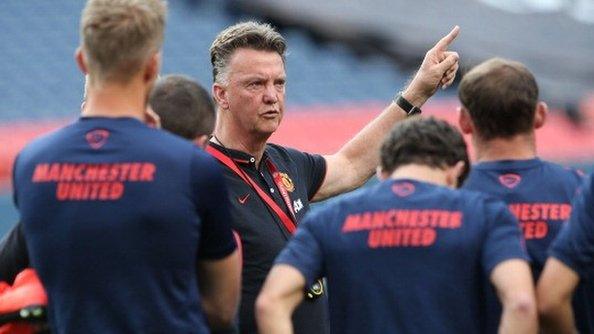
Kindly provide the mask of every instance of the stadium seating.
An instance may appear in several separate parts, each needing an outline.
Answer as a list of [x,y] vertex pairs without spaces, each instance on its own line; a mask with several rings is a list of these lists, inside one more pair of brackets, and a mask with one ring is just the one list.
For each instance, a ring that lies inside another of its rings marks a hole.
[[[73,59],[73,54],[78,44],[78,18],[83,5],[83,1],[5,0],[0,3],[0,39],[3,45],[0,61],[3,65],[0,69],[0,120],[76,117],[82,94],[83,79]],[[361,60],[341,45],[331,45],[321,48],[309,39],[302,31],[287,31],[286,36],[289,44],[288,67],[289,84],[288,89],[288,102],[294,105],[323,104],[369,100],[386,100],[404,83],[406,76],[399,72],[388,60],[380,58]],[[164,50],[163,73],[184,73],[196,78],[207,86],[211,81],[208,48],[217,32],[237,20],[225,11],[224,1],[178,1],[171,1]]]

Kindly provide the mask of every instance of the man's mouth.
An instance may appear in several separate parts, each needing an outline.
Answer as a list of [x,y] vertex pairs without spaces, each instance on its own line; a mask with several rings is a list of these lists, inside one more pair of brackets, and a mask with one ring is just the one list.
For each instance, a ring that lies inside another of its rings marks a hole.
[[269,110],[271,111],[267,111],[262,114],[261,115],[266,118],[274,118],[278,116],[280,114],[279,111],[273,110]]

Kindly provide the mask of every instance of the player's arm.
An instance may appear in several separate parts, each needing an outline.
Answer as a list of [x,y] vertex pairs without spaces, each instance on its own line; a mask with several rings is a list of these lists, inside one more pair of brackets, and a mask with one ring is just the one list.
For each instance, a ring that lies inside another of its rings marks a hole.
[[215,260],[202,260],[198,262],[198,278],[201,297],[202,307],[207,319],[210,329],[217,330],[232,328],[240,297],[241,275],[241,268],[239,250],[235,251],[223,259]]
[[[197,148],[193,148],[197,154],[192,159],[192,182],[196,198],[196,203],[201,223],[200,239],[197,262],[198,285],[201,295],[202,307],[212,332],[229,332],[234,326],[234,321],[240,298],[241,270],[240,253],[231,229],[232,220],[227,189],[220,167],[216,161]],[[202,159],[197,158],[202,155]]]
[[29,258],[25,240],[22,228],[24,228],[20,222],[15,225],[11,229],[0,242],[0,281],[5,281],[11,284],[19,273],[29,267]]
[[490,197],[486,197],[483,215],[487,221],[487,231],[483,245],[482,260],[486,275],[494,286],[503,308],[499,328],[499,333],[536,333],[538,329],[535,295],[533,279],[521,233],[518,221],[508,209],[505,203]]
[[279,264],[274,266],[268,276],[256,302],[256,317],[260,334],[284,334],[293,333],[293,328],[291,320],[292,313],[303,299],[306,280],[300,271],[289,265],[283,264]]
[[305,287],[323,275],[324,257],[320,240],[320,227],[325,222],[330,221],[322,210],[309,212],[299,227],[295,235],[279,255],[276,260],[276,264],[272,268],[256,301],[256,320],[261,334],[293,333],[291,318],[292,313],[302,300]]
[[551,256],[547,261],[538,282],[537,290],[538,310],[541,322],[542,329],[542,333],[576,333],[571,302],[573,293],[579,281],[579,277],[577,273],[560,261]]
[[594,261],[594,199],[593,195],[594,180],[591,176],[584,185],[581,192],[574,199],[570,218],[549,248],[550,256],[539,279],[537,291],[539,312],[544,333],[567,333],[576,332],[571,301],[573,294],[580,279],[580,275],[588,273]]
[[490,280],[495,287],[503,308],[499,329],[499,333],[536,333],[538,329],[535,295],[530,268],[526,261],[518,259],[505,260],[499,264],[492,270]]
[[[396,123],[405,119],[408,115],[393,101],[380,115],[365,127],[336,153],[325,157],[327,168],[326,176],[320,188],[312,200],[316,201],[321,200],[353,189],[361,185],[372,176],[379,161],[379,148],[384,137]],[[446,50],[458,34],[460,28],[456,26],[449,34],[444,37],[431,49],[427,53],[417,73],[403,94],[404,98],[415,106],[420,107],[433,95],[439,86],[446,87],[453,82],[458,66],[458,53]]]

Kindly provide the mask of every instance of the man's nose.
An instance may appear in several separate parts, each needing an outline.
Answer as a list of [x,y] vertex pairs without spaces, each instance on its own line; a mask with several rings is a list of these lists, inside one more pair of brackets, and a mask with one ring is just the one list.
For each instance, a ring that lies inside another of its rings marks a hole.
[[274,85],[275,84],[267,84],[266,87],[263,98],[265,103],[270,104],[276,103],[278,100],[278,95],[279,93]]

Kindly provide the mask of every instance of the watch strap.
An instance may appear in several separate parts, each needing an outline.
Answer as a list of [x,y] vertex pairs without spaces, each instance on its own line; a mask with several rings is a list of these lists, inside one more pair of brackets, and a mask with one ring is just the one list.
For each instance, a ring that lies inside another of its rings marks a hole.
[[423,113],[422,112],[422,110],[418,107],[415,106],[403,97],[402,93],[400,93],[394,98],[394,102],[407,113],[407,116],[410,116]]

